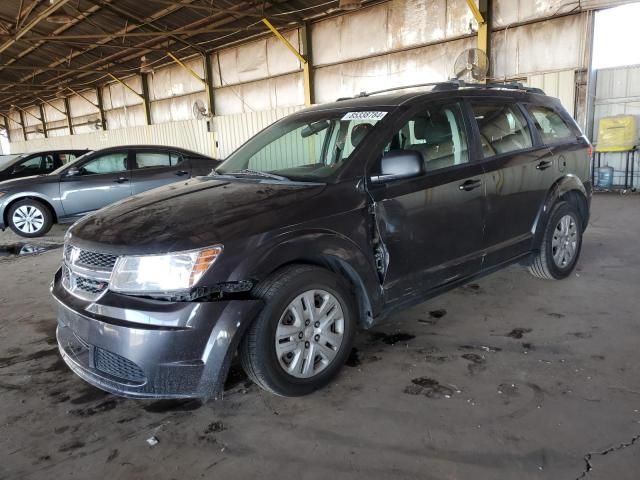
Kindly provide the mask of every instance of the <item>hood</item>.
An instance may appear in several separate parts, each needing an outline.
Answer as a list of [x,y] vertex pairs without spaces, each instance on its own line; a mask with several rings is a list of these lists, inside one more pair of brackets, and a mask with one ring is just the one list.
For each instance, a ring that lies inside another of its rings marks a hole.
[[35,175],[37,176],[32,176],[2,181],[0,181],[0,191],[28,190],[35,185],[39,185],[51,183],[57,183],[60,179],[59,175]]
[[308,220],[310,209],[303,206],[312,198],[324,190],[325,185],[315,183],[275,182],[199,177],[183,183],[171,184],[119,202],[86,217],[73,226],[69,233],[70,237],[76,244],[116,253],[136,254],[159,253],[194,249],[249,236]]

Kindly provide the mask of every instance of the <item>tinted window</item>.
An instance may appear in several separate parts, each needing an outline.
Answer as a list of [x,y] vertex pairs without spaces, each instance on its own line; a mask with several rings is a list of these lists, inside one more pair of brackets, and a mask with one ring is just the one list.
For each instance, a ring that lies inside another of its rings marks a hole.
[[17,164],[14,168],[14,172],[23,172],[25,173],[32,172],[34,173],[42,171],[52,171],[54,168],[54,160],[52,155],[38,155]]
[[94,174],[100,174],[127,171],[127,159],[128,153],[126,152],[116,152],[105,154],[91,160],[82,166],[81,171],[83,175]]
[[479,129],[482,150],[485,158],[532,147],[532,141],[526,120],[515,105],[498,103],[472,103],[472,107]]
[[63,164],[64,165],[73,161],[77,158],[77,155],[73,153],[59,153],[58,156],[60,160],[61,164]]
[[543,143],[548,144],[561,142],[575,137],[576,135],[558,113],[551,109],[546,107],[529,105],[527,108],[531,115],[535,125],[541,136]]
[[385,148],[385,152],[392,150],[412,150],[417,151],[422,155],[426,171],[429,172],[469,162],[466,136],[461,109],[458,103],[428,107],[405,124],[394,136]]
[[167,152],[136,152],[136,160],[137,168],[142,169],[146,168],[161,167],[168,167],[172,165],[170,154]]
[[170,162],[172,166],[176,165],[182,161],[182,155],[178,153],[174,152],[171,152],[170,155]]

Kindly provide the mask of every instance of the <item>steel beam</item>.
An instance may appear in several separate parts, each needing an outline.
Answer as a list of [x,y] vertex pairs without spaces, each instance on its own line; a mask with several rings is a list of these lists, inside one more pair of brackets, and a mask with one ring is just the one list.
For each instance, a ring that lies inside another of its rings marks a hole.
[[313,79],[313,59],[311,35],[311,30],[309,25],[306,22],[299,31],[301,38],[302,49],[306,60],[303,64],[303,76],[305,100],[305,105],[311,105],[315,103],[315,99]]
[[103,131],[107,131],[107,126],[102,95],[102,87],[97,87],[96,90],[97,105],[96,105],[99,111],[101,125]]
[[[22,27],[8,40],[1,45],[0,46],[0,53],[3,52],[9,48],[19,40],[39,23],[51,14],[66,4],[70,0],[57,0],[49,5],[41,12],[35,16],[32,20]],[[38,2],[34,2],[35,5]]]
[[[305,105],[311,105],[313,100],[312,84],[311,79],[311,67],[308,60],[311,57],[305,49],[305,57],[270,23],[268,19],[264,18],[261,20],[272,32],[298,59],[300,61],[303,68]],[[307,48],[312,44],[309,40],[309,30],[304,27],[303,43]]]
[[3,115],[4,119],[4,125],[7,136],[9,143],[11,143],[11,137],[8,120],[8,116],[7,115]]

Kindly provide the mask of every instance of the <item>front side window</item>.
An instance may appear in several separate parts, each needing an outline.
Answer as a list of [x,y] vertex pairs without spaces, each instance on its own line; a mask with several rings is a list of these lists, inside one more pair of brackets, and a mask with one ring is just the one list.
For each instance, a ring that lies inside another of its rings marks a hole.
[[532,140],[526,120],[515,105],[506,103],[471,103],[472,107],[479,130],[482,149],[485,158],[525,149],[532,147]]
[[89,161],[81,167],[81,173],[84,175],[113,173],[127,171],[127,162],[128,152],[124,151],[125,152],[115,152],[102,155]]
[[59,153],[58,156],[62,164],[65,165],[73,161],[77,158],[76,154],[72,153]]
[[295,180],[321,180],[330,178],[343,166],[353,158],[357,148],[370,136],[377,126],[387,115],[386,111],[321,111],[290,117],[274,124],[255,136],[235,152],[217,169],[217,173],[224,174],[259,172],[278,175]]
[[136,152],[136,164],[138,169],[150,168],[159,167],[170,167],[172,163],[171,162],[170,154],[167,152]]
[[528,105],[527,108],[533,118],[536,129],[539,131],[543,143],[548,144],[552,144],[562,142],[576,137],[576,135],[559,114],[549,108],[540,106]]
[[52,155],[38,155],[22,162],[17,165],[14,169],[15,172],[25,173],[30,172],[52,171],[54,167],[54,161]]
[[454,104],[436,105],[427,107],[412,118],[395,134],[385,148],[383,154],[393,150],[414,150],[421,154],[424,164],[424,168],[427,173],[434,171],[467,163],[469,162],[468,146],[460,104]]

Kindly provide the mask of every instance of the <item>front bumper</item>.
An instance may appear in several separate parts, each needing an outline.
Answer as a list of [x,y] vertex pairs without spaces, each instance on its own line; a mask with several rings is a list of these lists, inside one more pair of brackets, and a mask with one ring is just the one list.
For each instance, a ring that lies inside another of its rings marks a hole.
[[57,339],[60,352],[67,365],[81,378],[97,387],[117,395],[135,398],[210,398],[220,396],[230,364],[244,331],[263,306],[260,300],[241,300],[202,302],[170,302],[132,297],[109,292],[94,302],[87,302],[72,295],[62,287],[61,271],[57,271],[50,290],[57,303],[58,311]]

